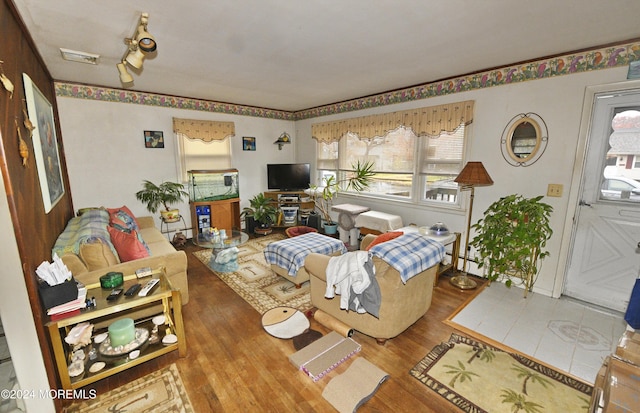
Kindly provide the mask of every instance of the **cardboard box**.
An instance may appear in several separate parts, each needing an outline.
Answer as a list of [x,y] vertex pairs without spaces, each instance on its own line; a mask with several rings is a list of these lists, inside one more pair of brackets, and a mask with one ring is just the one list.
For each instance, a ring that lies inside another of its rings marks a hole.
[[607,368],[607,381],[604,391],[604,413],[618,412],[623,413],[636,413],[640,412],[640,367],[622,361],[615,358],[611,358]]
[[635,365],[640,367],[640,333],[627,330],[621,337],[614,353],[614,357],[618,359]]

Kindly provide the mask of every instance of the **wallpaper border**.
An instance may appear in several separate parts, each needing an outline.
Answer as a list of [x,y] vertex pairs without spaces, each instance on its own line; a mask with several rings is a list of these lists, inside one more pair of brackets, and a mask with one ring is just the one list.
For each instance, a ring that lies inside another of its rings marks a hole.
[[625,66],[632,62],[640,59],[640,41],[604,47],[596,48],[577,53],[573,53],[534,61],[518,65],[512,65],[490,70],[410,87],[295,112],[277,110],[191,98],[179,97],[174,96],[56,81],[55,86],[56,96],[82,99],[135,104],[257,117],[292,121],[348,112],[406,102],[480,89],[554,77]]

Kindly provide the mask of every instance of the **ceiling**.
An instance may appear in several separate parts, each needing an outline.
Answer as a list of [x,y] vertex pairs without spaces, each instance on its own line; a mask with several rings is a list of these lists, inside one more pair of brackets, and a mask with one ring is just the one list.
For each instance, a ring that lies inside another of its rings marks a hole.
[[[149,13],[148,31],[156,38],[159,49],[145,61],[142,71],[132,71],[134,82],[128,89],[290,111],[302,110],[533,59],[634,39],[640,38],[640,0],[484,0],[196,0],[174,1],[142,0],[13,0],[47,67],[55,80],[118,88],[122,88],[116,67],[126,52],[125,37],[132,37],[142,12]],[[99,65],[70,62],[62,59],[60,48],[99,54]]]

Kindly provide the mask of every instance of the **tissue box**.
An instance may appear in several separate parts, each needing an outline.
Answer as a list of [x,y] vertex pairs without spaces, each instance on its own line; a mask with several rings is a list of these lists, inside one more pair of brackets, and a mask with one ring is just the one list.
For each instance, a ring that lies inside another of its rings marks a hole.
[[71,279],[60,284],[52,286],[49,285],[45,282],[40,283],[38,288],[42,304],[45,309],[49,309],[56,306],[78,299],[78,287],[75,280]]

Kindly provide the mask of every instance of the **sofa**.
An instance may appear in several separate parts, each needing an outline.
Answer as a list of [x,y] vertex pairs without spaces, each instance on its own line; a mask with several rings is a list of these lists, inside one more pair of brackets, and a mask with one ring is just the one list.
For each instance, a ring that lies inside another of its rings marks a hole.
[[[327,287],[327,277],[326,272],[329,261],[332,257],[314,253],[308,255],[305,261],[304,266],[310,277],[310,291],[312,304],[316,307],[357,331],[375,338],[378,344],[384,344],[387,340],[400,334],[422,317],[427,311],[431,304],[434,282],[440,261],[444,255],[444,247],[440,244],[433,247],[437,249],[436,263],[414,275],[404,282],[399,271],[383,259],[372,254],[372,258],[375,269],[375,278],[378,282],[381,297],[378,317],[368,313],[359,313],[355,311],[342,309],[339,296],[329,299],[325,298]],[[379,236],[369,234],[364,237],[359,248],[363,251],[379,237],[387,237],[386,233]],[[400,242],[402,238],[398,237],[396,241]]]
[[[152,269],[164,267],[166,276],[174,288],[180,290],[182,305],[188,304],[189,298],[187,276],[187,257],[184,251],[177,251],[167,238],[155,226],[154,218],[150,216],[135,217],[127,207],[118,208],[93,208],[83,211],[82,214],[71,219],[62,234],[58,238],[51,253],[58,255],[71,272],[76,280],[88,286],[99,285],[99,278],[109,272],[121,272],[125,276],[134,274],[137,269],[148,267]],[[144,285],[144,278],[140,281]]]

